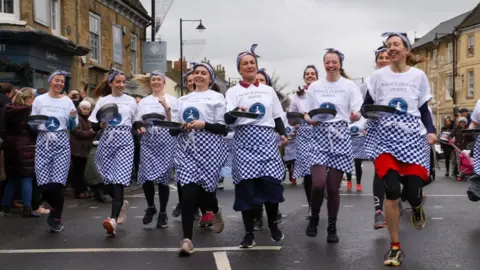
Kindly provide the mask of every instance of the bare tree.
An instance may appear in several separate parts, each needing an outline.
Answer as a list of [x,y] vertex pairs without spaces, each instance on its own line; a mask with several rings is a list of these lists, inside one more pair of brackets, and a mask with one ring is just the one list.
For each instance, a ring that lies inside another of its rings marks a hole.
[[289,105],[289,100],[288,95],[284,93],[284,91],[287,87],[289,83],[283,83],[280,81],[280,77],[278,75],[277,76],[275,71],[274,70],[271,76],[271,83],[272,87],[275,91],[281,103],[284,110],[288,110],[287,109]]

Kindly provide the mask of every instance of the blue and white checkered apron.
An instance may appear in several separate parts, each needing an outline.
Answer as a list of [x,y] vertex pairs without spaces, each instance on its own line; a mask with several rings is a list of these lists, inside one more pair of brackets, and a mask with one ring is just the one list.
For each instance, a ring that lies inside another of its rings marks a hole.
[[170,135],[168,129],[154,126],[149,126],[146,133],[142,137],[140,151],[140,161],[138,175],[138,183],[143,184],[148,181],[152,181],[156,183],[160,183],[164,185],[169,185],[171,173],[174,167],[174,152],[176,148],[176,137]]
[[364,144],[364,149],[365,153],[369,160],[373,160],[374,158],[375,150],[378,138],[377,137],[378,132],[377,128],[379,123],[379,121],[375,119],[367,119],[366,124],[366,129],[365,127],[366,132]]
[[68,136],[66,130],[54,132],[40,131],[36,141],[35,162],[35,171],[38,185],[41,186],[50,183],[59,183],[65,185],[67,181],[70,165],[70,145]]
[[220,178],[220,172],[222,167],[225,163],[227,158],[227,145],[223,137],[203,130],[187,132],[181,133],[178,138],[174,161],[176,172],[175,181],[183,185],[194,183],[202,187],[205,191],[210,192],[216,191],[217,185]]
[[366,153],[365,150],[365,136],[352,136],[352,153],[353,159],[355,159],[368,160],[369,158]]
[[409,114],[393,114],[393,115],[380,119],[378,125],[377,142],[374,153],[374,160],[381,154],[388,153],[392,155],[401,162],[411,164],[416,164],[421,166],[430,171],[430,154],[426,135],[420,135],[420,128],[419,117],[416,117]]
[[285,145],[284,149],[285,153],[283,159],[284,161],[288,161],[295,160],[296,156],[296,142],[295,138],[293,139],[288,141],[287,145]]
[[347,122],[343,121],[337,121],[339,122],[324,123],[320,123],[316,126],[313,127],[310,152],[311,166],[318,165],[322,165],[340,170],[347,173],[351,172],[353,167],[352,160],[352,145],[350,131]]
[[131,127],[127,126],[108,126],[104,131],[99,142],[95,158],[95,162],[97,169],[105,184],[120,184],[125,186],[129,186],[133,167],[134,144]]
[[296,146],[295,166],[294,167],[293,178],[298,178],[306,176],[311,174],[310,149],[312,146],[312,139],[313,127],[307,124],[303,124],[297,129],[297,133],[295,138]]
[[475,174],[480,175],[480,136],[478,136],[476,140],[473,152],[474,166],[474,170]]
[[241,126],[235,127],[234,144],[233,171],[233,180],[234,184],[239,184],[242,180],[253,179],[264,177],[269,177],[276,179],[280,182],[284,180],[285,172],[285,167],[281,157],[277,140],[277,134],[273,128],[269,127],[250,125]]
[[233,138],[226,138],[224,139],[227,145],[227,156],[226,161],[221,170],[221,176],[224,177],[232,177],[233,156],[233,146],[234,142]]

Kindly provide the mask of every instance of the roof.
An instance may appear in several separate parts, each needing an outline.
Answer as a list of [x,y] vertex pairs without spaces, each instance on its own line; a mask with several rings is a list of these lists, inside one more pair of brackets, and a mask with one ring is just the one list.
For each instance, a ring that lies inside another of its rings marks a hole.
[[470,13],[457,27],[458,29],[462,29],[468,27],[480,24],[480,2]]
[[125,0],[126,4],[130,6],[137,11],[141,13],[141,14],[146,16],[150,18],[148,13],[147,11],[141,3],[141,1],[139,0]]
[[419,47],[427,44],[435,40],[436,35],[438,35],[438,38],[444,37],[448,34],[453,33],[455,29],[472,11],[469,11],[451,19],[443,22],[438,25],[438,26],[434,28],[425,35],[412,45],[412,49],[415,49]]

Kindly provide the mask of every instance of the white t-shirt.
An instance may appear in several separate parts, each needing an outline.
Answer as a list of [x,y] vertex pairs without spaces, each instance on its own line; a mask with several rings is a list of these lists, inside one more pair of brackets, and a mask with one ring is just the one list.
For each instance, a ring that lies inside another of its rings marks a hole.
[[[142,116],[146,114],[155,113],[161,114],[166,117],[165,109],[158,100],[158,97],[152,96],[154,95],[149,95],[141,100],[138,104],[136,110],[135,117],[134,121],[142,121]],[[170,110],[172,121],[178,122],[178,107],[177,102],[178,102],[177,98],[172,96],[168,94],[165,94],[164,97],[166,100],[166,102],[171,109]]]
[[[71,99],[66,96],[59,98],[52,98],[48,93],[43,95],[36,97],[33,102],[31,115],[44,115],[50,117],[45,123],[38,126],[38,130],[45,131],[52,131],[50,132],[65,130],[68,128],[68,124],[71,111],[76,109],[74,104]],[[78,114],[75,120],[78,125]]]
[[109,126],[127,126],[131,127],[134,120],[135,113],[137,106],[136,99],[125,94],[119,97],[115,97],[111,95],[106,96],[99,99],[98,100],[88,120],[91,122],[96,123],[98,122],[96,115],[99,109],[103,106],[107,104],[113,103],[118,106],[119,113],[116,118],[108,123]]
[[478,126],[480,123],[480,100],[478,100],[471,115],[471,120],[477,124]]
[[361,84],[360,90],[363,98],[365,99],[366,95],[368,91],[368,85],[370,85],[371,77],[367,77],[362,85]]
[[265,126],[275,128],[275,119],[283,116],[284,112],[275,90],[269,86],[261,84],[257,87],[254,85],[250,85],[246,88],[238,84],[226,91],[226,99],[227,105],[226,110],[229,112],[238,107],[247,107],[249,112],[261,114],[261,119],[238,118],[232,126],[251,125]]
[[[421,116],[419,108],[431,99],[430,88],[428,80],[424,72],[421,70],[411,66],[408,71],[403,73],[394,73],[389,66],[383,68],[376,71],[372,76],[368,86],[369,93],[375,104],[380,105],[384,105],[393,107],[400,111],[419,117]],[[425,134],[427,131],[419,118],[421,129],[421,134]]]
[[188,123],[194,120],[200,120],[209,123],[214,124],[216,123],[225,125],[224,117],[226,104],[224,96],[220,93],[210,90],[205,91],[195,91],[178,99],[178,109],[179,121],[182,123]]
[[350,130],[355,132],[356,133],[358,132],[360,136],[364,136],[363,131],[365,130],[366,120],[365,118],[361,117],[360,120],[357,121],[349,124],[349,128]]
[[289,112],[298,112],[303,113],[307,110],[304,108],[308,108],[309,104],[309,102],[307,98],[307,91],[304,92],[306,93],[301,96],[295,93],[291,94],[289,98],[290,100]]
[[307,93],[307,98],[309,101],[309,106],[305,112],[308,112],[314,109],[321,108],[335,108],[337,112],[335,118],[325,122],[334,122],[343,121],[350,122],[350,114],[353,112],[359,112],[363,103],[363,99],[358,86],[353,81],[340,77],[340,79],[335,82],[330,82],[323,78],[311,84]]

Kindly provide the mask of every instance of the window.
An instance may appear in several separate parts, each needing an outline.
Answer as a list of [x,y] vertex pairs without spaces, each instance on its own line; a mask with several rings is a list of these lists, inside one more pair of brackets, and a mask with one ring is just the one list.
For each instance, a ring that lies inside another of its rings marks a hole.
[[468,88],[467,97],[472,98],[474,95],[474,72],[472,71],[468,71]]
[[51,28],[52,32],[60,34],[60,0],[34,0],[34,18],[36,22],[43,25]]
[[113,60],[114,62],[119,64],[123,64],[123,41],[122,43],[123,36],[123,31],[121,27],[117,25],[113,25],[112,27],[113,31],[112,35],[113,39]]
[[448,63],[452,63],[453,61],[453,43],[449,43],[448,46]]
[[19,4],[20,4],[19,0],[0,0],[0,22],[9,22],[18,21],[20,18],[20,8]]
[[437,82],[436,77],[433,81],[432,79],[431,86],[431,95],[433,96],[432,101],[435,102],[437,95]]
[[453,76],[450,74],[446,76],[446,80],[445,85],[446,83],[446,89],[445,94],[446,100],[450,100],[452,99],[451,95],[453,91]]
[[467,56],[473,56],[474,54],[474,44],[475,38],[474,40],[474,35],[470,35],[469,37],[468,35],[467,50]]
[[101,41],[100,28],[101,30],[100,18],[98,15],[91,13],[89,15],[89,23],[90,43],[90,47],[91,51],[90,55],[90,59],[94,60],[99,63],[101,62]]
[[433,62],[433,67],[436,67],[438,64],[438,51],[436,48],[434,51],[433,49],[433,54],[432,58]]
[[131,41],[130,45],[131,51],[131,72],[133,73],[137,73],[137,43],[138,39],[136,35],[132,34],[131,35]]

